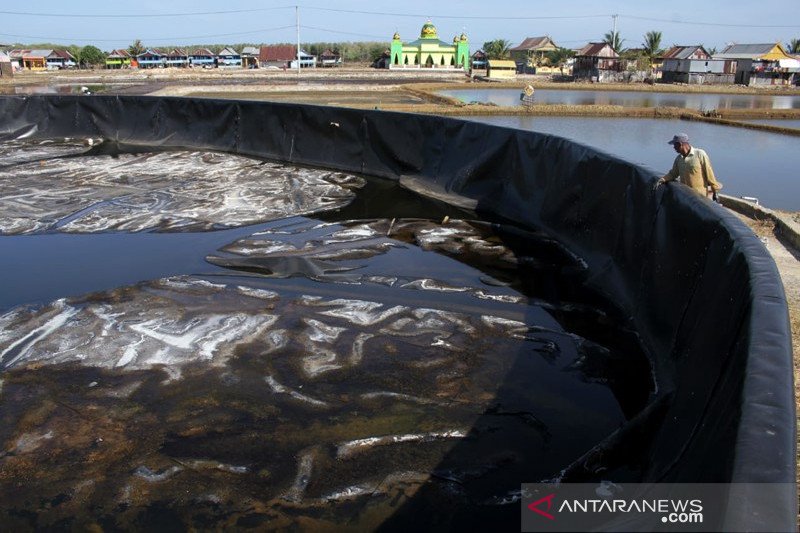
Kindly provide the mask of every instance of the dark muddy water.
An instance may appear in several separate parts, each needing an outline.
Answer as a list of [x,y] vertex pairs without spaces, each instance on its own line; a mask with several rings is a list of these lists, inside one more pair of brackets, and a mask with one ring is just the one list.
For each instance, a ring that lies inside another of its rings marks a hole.
[[[554,478],[642,409],[654,387],[649,366],[636,337],[612,304],[585,287],[586,265],[551,236],[494,221],[423,198],[386,181],[200,153],[83,155],[79,144],[16,144],[15,161],[2,168],[23,192],[5,191],[0,199],[0,222],[9,234],[0,236],[0,278],[3,282],[0,346],[0,517],[9,529],[164,528],[350,528],[360,530],[401,523],[518,527],[520,483]],[[603,479],[636,479],[639,457],[630,449],[623,462],[592,465]],[[231,178],[220,188],[198,178],[216,168]],[[262,193],[247,184],[259,178],[278,184]],[[419,508],[438,508],[436,516],[413,515]]]

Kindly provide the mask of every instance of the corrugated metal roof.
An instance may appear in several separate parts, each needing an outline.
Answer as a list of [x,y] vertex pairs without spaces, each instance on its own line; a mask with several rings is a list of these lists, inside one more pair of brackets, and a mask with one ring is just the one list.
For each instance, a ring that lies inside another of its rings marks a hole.
[[297,47],[290,45],[270,45],[268,46],[262,46],[259,55],[259,61],[265,62],[268,61],[280,61],[295,60],[297,55]]
[[611,47],[608,43],[602,42],[600,43],[590,43],[579,50],[576,54],[576,56],[602,57],[611,58],[618,58],[619,56]]
[[189,55],[194,56],[207,56],[214,57],[215,55],[213,52],[206,48],[199,48],[201,49],[196,49],[189,54]]
[[768,43],[764,44],[734,44],[727,47],[721,53],[736,53],[759,54],[765,54],[770,52],[775,45],[775,43]]
[[74,57],[69,51],[65,50],[53,50],[49,57],[56,57],[70,60],[74,60],[75,58]]
[[673,46],[663,53],[660,57],[662,59],[689,59],[699,48],[707,55],[708,55],[704,48],[699,45],[688,45],[686,46]]
[[763,44],[734,44],[727,47],[719,53],[714,55],[715,58],[728,59],[756,59],[769,53],[776,45],[775,43],[765,43]]
[[511,60],[490,59],[488,62],[490,67],[501,67],[516,68],[516,62]]
[[511,51],[534,51],[546,47],[549,45],[556,46],[548,36],[541,36],[539,37],[531,37],[525,38],[518,46],[508,49]]

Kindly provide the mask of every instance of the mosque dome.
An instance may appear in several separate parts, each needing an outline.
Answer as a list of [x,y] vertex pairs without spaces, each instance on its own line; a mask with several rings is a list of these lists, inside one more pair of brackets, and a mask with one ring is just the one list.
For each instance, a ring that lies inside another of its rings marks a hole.
[[420,38],[425,39],[438,39],[438,33],[436,28],[430,20],[423,25],[420,35]]
[[399,32],[396,31],[393,36],[393,40],[400,40],[400,37]]
[[460,41],[465,42],[467,42],[467,37],[465,33],[462,33],[460,36]]
[[454,44],[459,42],[459,38],[458,36],[454,36],[453,41]]

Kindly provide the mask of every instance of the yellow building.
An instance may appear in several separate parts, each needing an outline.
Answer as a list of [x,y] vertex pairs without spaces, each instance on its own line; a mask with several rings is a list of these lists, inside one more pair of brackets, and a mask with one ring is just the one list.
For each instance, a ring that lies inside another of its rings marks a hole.
[[509,60],[490,59],[488,62],[487,77],[490,79],[504,80],[515,79],[517,67],[515,61]]
[[746,85],[792,85],[800,74],[800,61],[788,54],[780,43],[768,43],[764,44],[738,44],[730,45],[721,52],[713,55],[713,59],[736,62],[734,83]]
[[453,38],[452,44],[439,40],[437,29],[431,21],[427,21],[422,28],[419,39],[408,43],[402,43],[399,33],[395,33],[391,44],[389,69],[396,69],[455,69],[469,69],[469,45],[467,37],[464,33]]

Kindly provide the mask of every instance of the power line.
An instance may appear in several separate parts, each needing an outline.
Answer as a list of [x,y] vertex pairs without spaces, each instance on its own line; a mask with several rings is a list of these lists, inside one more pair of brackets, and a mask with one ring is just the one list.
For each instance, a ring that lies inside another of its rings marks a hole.
[[9,11],[0,11],[0,14],[7,15],[42,17],[73,18],[155,18],[162,17],[214,15],[232,14],[236,14],[286,9],[292,9],[296,6],[281,6],[279,7],[238,10],[196,12],[156,13],[145,14],[139,13],[122,15],[118,13],[114,14],[101,14],[93,13],[87,14],[65,13],[45,13],[31,12]]
[[350,35],[360,37],[367,37],[384,41],[388,41],[389,39],[387,35],[377,36],[358,33],[340,31],[317,27],[311,26],[301,26],[302,29],[311,29],[326,32],[346,35]]
[[508,20],[541,20],[564,19],[579,19],[606,17],[610,15],[574,15],[552,16],[531,16],[527,17],[513,16],[492,16],[478,15],[474,16],[417,14],[338,9],[307,6],[290,5],[277,7],[234,10],[225,10],[193,12],[157,13],[110,14],[90,13],[64,13],[17,11],[0,10],[0,14],[20,16],[70,18],[154,18],[163,17],[237,14],[296,8],[333,12],[355,14],[362,14],[401,17],[448,19]]
[[510,16],[506,17],[500,16],[489,16],[483,15],[477,16],[455,15],[444,15],[403,13],[381,12],[374,11],[352,10],[306,6],[300,6],[305,9],[323,11],[342,13],[376,15],[398,17],[407,17],[433,19],[466,19],[489,20],[542,20],[565,19],[608,18],[610,15],[605,14],[599,15],[576,15],[554,16],[533,16],[529,17],[515,16]]
[[[214,34],[195,36],[172,37],[158,38],[142,38],[138,40],[147,42],[162,41],[171,41],[193,39],[203,39],[219,37],[226,37],[240,35],[246,35],[294,28],[294,25],[278,27],[231,33]],[[125,39],[125,38],[105,39],[65,37],[50,37],[23,35],[0,33],[3,37],[9,37],[31,39],[35,39],[45,41],[78,41],[101,42],[117,42],[131,39]]]
[[630,19],[651,21],[656,22],[674,24],[709,26],[724,27],[742,27],[746,28],[777,29],[800,28],[800,25],[759,25],[747,23],[748,24],[734,24],[724,23],[704,22],[682,21],[634,16],[628,16],[622,15],[622,17]]
[[[0,14],[18,16],[72,18],[150,18],[237,14],[301,8],[311,10],[355,14],[418,18],[481,20],[571,20],[595,18],[604,18],[616,16],[609,14],[575,15],[532,16],[510,16],[464,15],[404,13],[329,8],[310,6],[288,5],[263,8],[207,11],[194,12],[111,14],[87,13],[61,13],[0,10]],[[675,24],[726,27],[738,27],[771,29],[787,29],[800,28],[800,25],[777,25],[737,24],[714,22],[686,21],[680,21],[632,15],[618,14],[617,16],[630,19]]]

